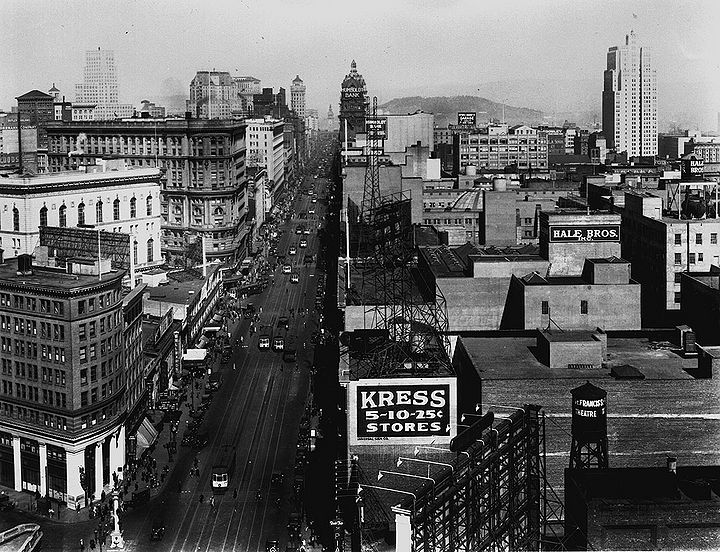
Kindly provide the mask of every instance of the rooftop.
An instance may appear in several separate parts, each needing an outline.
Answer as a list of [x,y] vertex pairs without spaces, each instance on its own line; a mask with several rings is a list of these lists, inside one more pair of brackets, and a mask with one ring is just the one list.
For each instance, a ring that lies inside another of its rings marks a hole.
[[89,173],[77,171],[69,171],[20,176],[8,175],[0,175],[0,193],[31,193],[36,190],[45,190],[49,188],[60,190],[91,185],[111,185],[117,183],[145,182],[160,178],[161,170],[157,168],[138,168],[118,171],[96,172]]
[[37,288],[37,292],[43,294],[49,291],[58,290],[66,291],[94,286],[100,283],[105,283],[122,277],[125,272],[118,270],[112,270],[103,274],[99,277],[95,275],[69,274],[62,268],[54,269],[33,265],[31,274],[18,274],[18,258],[5,260],[0,266],[0,286],[15,286],[19,285]]
[[[153,287],[147,287],[146,290],[149,294],[148,300],[166,303],[182,304],[184,305],[190,303],[195,294],[199,293],[205,282],[201,271],[194,269],[189,269],[180,271],[168,273],[169,284]],[[214,271],[220,268],[216,265],[208,267],[208,277]]]

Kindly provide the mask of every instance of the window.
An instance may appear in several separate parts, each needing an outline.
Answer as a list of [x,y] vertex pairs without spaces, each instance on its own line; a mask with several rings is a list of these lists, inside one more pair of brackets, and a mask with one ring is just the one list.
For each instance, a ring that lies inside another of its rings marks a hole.
[[84,346],[79,348],[79,356],[80,362],[84,362],[83,363],[87,361],[87,348]]
[[78,225],[85,225],[85,205],[82,201],[78,206],[77,210],[78,214]]
[[13,230],[17,232],[20,231],[20,216],[19,211],[17,208],[13,208]]
[[136,266],[138,262],[138,245],[137,241],[134,241],[133,244],[133,261]]
[[703,253],[701,252],[697,254],[697,259],[698,263],[703,262]]
[[86,311],[86,304],[85,300],[80,300],[78,303],[78,314],[84,314]]
[[152,215],[152,199],[151,195],[148,195],[146,199],[146,213],[149,217],[150,216]]
[[151,238],[147,240],[147,262],[153,262],[153,258],[154,240]]
[[120,201],[117,197],[113,202],[113,220],[117,221],[118,220],[120,219]]
[[82,393],[81,391],[81,407],[87,406],[88,404],[88,393],[87,391],[83,391]]
[[80,371],[80,379],[81,385],[86,385],[88,381],[87,378],[87,369],[83,367]]
[[86,324],[81,324],[79,327],[79,339],[82,340],[86,340],[87,337]]
[[695,253],[689,253],[688,256],[688,262],[691,264],[695,264]]
[[98,200],[96,204],[96,223],[102,223],[103,221],[103,204],[101,200]]
[[588,314],[588,301],[586,300],[581,300],[580,305],[580,313],[583,314]]
[[541,301],[541,311],[543,315],[545,315],[549,314],[549,305],[548,301]]
[[679,304],[681,301],[681,293],[679,292],[675,292],[674,295],[674,303]]
[[47,226],[47,215],[48,209],[44,206],[43,206],[40,211],[40,226]]
[[130,200],[130,218],[136,218],[136,199],[137,198],[133,197]]
[[718,244],[717,243],[717,233],[711,233],[710,236],[710,243],[714,245]]
[[680,233],[676,233],[675,235],[674,233],[674,241],[675,245],[681,245],[682,242],[681,235]]
[[677,272],[674,275],[674,282],[676,283],[680,283],[681,281],[681,274],[683,273]]
[[59,209],[59,226],[62,227],[66,227],[67,225],[67,215],[66,213],[67,209],[65,205],[63,204]]
[[674,256],[674,264],[677,265],[681,265],[682,263],[682,254],[680,253],[675,253]]
[[696,233],[695,239],[695,243],[698,245],[702,245],[703,242],[702,235],[701,233]]

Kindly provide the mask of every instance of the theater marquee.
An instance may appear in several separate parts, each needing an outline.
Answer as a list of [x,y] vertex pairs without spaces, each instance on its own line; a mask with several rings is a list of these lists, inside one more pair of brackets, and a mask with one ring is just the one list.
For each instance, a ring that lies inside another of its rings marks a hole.
[[457,433],[457,391],[455,378],[422,378],[416,379],[394,378],[392,379],[370,379],[350,382],[348,389],[348,440],[350,445],[375,444],[399,444],[448,443]]
[[594,226],[554,226],[549,228],[550,236],[550,242],[616,242],[620,240],[620,225],[596,225]]

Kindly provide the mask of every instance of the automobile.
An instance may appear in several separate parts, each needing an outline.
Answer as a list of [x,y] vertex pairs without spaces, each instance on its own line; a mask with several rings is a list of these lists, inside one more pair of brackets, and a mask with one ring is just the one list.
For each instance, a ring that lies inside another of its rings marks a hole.
[[289,254],[291,255],[295,255],[297,252],[297,248],[295,246],[291,246],[289,249]]
[[266,543],[266,552],[280,552],[279,542],[276,540],[267,540]]
[[314,263],[314,256],[311,254],[305,254],[304,259],[304,263],[309,264],[311,264],[313,261]]
[[300,248],[306,248],[307,246],[307,240],[303,239],[304,240],[300,240],[299,244]]
[[258,344],[258,348],[262,350],[266,349],[270,349],[270,336],[268,335],[260,335],[259,338]]
[[273,345],[272,347],[274,351],[283,351],[284,347],[285,341],[283,336],[276,336],[273,340]]
[[287,264],[282,266],[282,273],[286,274],[290,274],[292,272],[292,268],[291,265]]
[[[317,203],[317,200],[314,196],[311,200],[311,203]],[[313,212],[315,211],[308,211],[312,213]]]
[[244,312],[244,319],[248,319],[252,318],[255,313],[255,308],[253,303],[250,302],[249,301],[243,310]]
[[283,328],[288,329],[289,327],[289,318],[287,317],[279,317],[277,323],[277,328]]
[[284,481],[284,473],[276,471],[272,473],[271,480],[271,488],[277,490],[282,489]]
[[312,208],[311,207],[308,211],[309,214],[315,214],[315,210]]
[[294,512],[290,514],[289,519],[287,526],[288,534],[291,539],[299,539],[301,535],[302,519],[300,514]]
[[296,229],[296,234],[302,234],[303,230],[301,226],[298,226]]
[[286,362],[291,363],[296,361],[297,360],[297,356],[296,351],[294,348],[290,348],[286,347],[284,350],[283,357],[283,361]]
[[303,234],[310,234],[310,229],[308,228],[304,228],[303,230]]
[[298,283],[299,281],[299,275],[297,274],[291,274],[290,281],[291,279],[291,283]]
[[161,521],[155,520],[152,524],[150,538],[151,541],[159,541],[163,539],[165,532],[165,524]]

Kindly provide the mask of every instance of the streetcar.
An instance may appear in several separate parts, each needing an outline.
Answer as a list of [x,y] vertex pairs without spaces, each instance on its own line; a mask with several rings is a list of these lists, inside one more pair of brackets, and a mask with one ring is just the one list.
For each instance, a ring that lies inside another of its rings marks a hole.
[[214,494],[222,494],[227,491],[230,479],[234,470],[236,459],[236,448],[227,444],[222,446],[221,455],[218,462],[215,463],[212,468],[212,489]]

